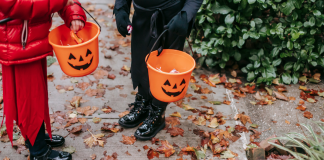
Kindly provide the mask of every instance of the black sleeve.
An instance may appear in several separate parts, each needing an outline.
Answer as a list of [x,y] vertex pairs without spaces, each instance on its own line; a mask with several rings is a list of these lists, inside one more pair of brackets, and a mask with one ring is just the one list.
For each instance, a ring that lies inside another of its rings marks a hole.
[[186,11],[187,15],[187,19],[189,23],[194,17],[195,19],[196,14],[201,6],[203,1],[204,0],[186,0],[186,1],[182,10],[182,11]]
[[121,8],[126,9],[124,10],[128,13],[130,13],[130,9],[132,1],[133,0],[117,0],[115,1],[114,14],[115,12],[115,11],[120,9]]

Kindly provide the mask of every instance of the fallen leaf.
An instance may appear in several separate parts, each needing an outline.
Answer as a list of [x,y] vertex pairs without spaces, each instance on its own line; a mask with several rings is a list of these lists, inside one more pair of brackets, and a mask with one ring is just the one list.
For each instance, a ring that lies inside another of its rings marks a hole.
[[307,87],[305,86],[299,86],[300,91],[301,90],[305,90],[303,91],[307,90]]
[[108,74],[108,77],[106,77],[113,80],[117,77],[113,74]]
[[196,115],[189,115],[187,118],[187,120],[194,120],[196,117]]
[[132,134],[132,136],[128,136],[122,135],[123,137],[123,141],[120,141],[123,143],[127,145],[131,145],[135,143],[136,139]]
[[197,125],[206,125],[206,118],[205,120],[204,116],[199,116],[198,119],[193,120],[193,123]]
[[305,111],[304,113],[304,117],[309,119],[312,118],[313,118],[312,112],[311,114],[309,111]]
[[228,101],[224,100],[223,103],[229,105],[231,104],[231,101]]
[[102,147],[104,147],[104,145],[105,141],[100,138],[104,137],[104,134],[100,134],[102,133],[95,135],[93,134],[88,130],[90,132],[91,136],[85,139],[84,142],[85,144],[91,148],[94,146],[98,145]]
[[179,118],[175,117],[166,117],[165,122],[167,123],[165,124],[170,124],[172,128],[173,127],[177,125],[180,125],[180,121]]
[[289,97],[289,100],[292,101],[296,100],[296,98],[294,97]]
[[207,88],[203,88],[202,90],[201,88],[201,93],[205,94],[209,94],[213,92]]
[[125,71],[130,71],[130,69],[131,68],[127,67],[127,65],[123,65],[123,67],[121,69]]
[[146,150],[150,148],[146,145],[144,146],[143,147],[144,150]]
[[313,76],[314,79],[320,81],[321,81],[320,78],[321,74],[319,73],[315,73]]
[[131,154],[127,151],[124,153],[127,154],[129,156],[131,156]]
[[235,70],[233,70],[232,69],[231,74],[233,77],[237,77],[237,74]]
[[305,111],[306,110],[306,106],[302,105],[297,105],[299,106],[295,109],[298,109],[302,111]]
[[187,104],[183,104],[183,109],[187,110],[185,111],[190,110],[192,110],[196,109]]
[[267,91],[268,95],[272,96],[273,90],[268,88],[269,87],[265,87],[265,88]]
[[307,98],[307,102],[314,103],[316,102],[316,100],[312,98]]
[[84,124],[87,120],[87,118],[78,118],[78,121],[82,124]]
[[172,114],[170,114],[170,116],[175,117],[180,117],[181,119],[181,114],[179,112],[175,112]]
[[213,128],[217,128],[219,126],[217,118],[213,118],[208,126],[208,127]]
[[97,117],[95,117],[92,119],[94,123],[98,124],[102,119]]
[[278,85],[279,85],[279,78],[274,78],[276,79],[273,79],[272,83]]
[[287,120],[285,120],[286,125],[287,124],[289,124],[291,123]]
[[299,100],[299,104],[302,105],[304,104],[304,101],[303,100]]
[[159,158],[159,153],[152,149],[150,149],[147,154],[147,158],[149,159],[153,159],[155,157]]
[[207,96],[201,96],[201,99],[207,99]]
[[164,153],[166,158],[170,157],[175,151],[173,148],[173,146],[166,140],[161,140],[161,145],[163,145],[158,148],[155,150],[161,153]]
[[120,94],[121,97],[126,98],[127,96],[127,94]]
[[151,143],[154,144],[156,144],[156,146],[159,141],[159,139],[154,137],[154,138],[151,139]]
[[223,103],[219,101],[207,101],[210,103],[214,105],[221,105]]
[[180,128],[176,127],[170,127],[172,128],[168,128],[167,133],[171,133],[169,134],[173,137],[180,135],[183,137],[184,130]]
[[119,115],[120,118],[130,113],[129,111],[125,111],[121,113]]
[[251,125],[252,123],[249,116],[245,115],[243,111],[242,113],[236,115],[234,118],[236,120],[240,119],[240,120],[243,124],[244,126],[248,121]]
[[100,69],[98,70],[96,70],[93,74],[94,78],[97,79],[102,79],[104,77],[108,76],[108,71]]
[[276,97],[276,98],[281,99],[283,100],[288,101],[288,97],[283,94],[284,93],[273,91],[275,93]]
[[72,146],[68,146],[70,147],[64,147],[62,150],[62,151],[67,152],[71,154],[72,154],[77,150]]
[[81,131],[82,129],[82,125],[78,125],[80,126],[75,127],[74,126],[70,132],[71,133],[77,133]]
[[97,159],[96,158],[96,154],[93,154],[89,157],[93,160]]

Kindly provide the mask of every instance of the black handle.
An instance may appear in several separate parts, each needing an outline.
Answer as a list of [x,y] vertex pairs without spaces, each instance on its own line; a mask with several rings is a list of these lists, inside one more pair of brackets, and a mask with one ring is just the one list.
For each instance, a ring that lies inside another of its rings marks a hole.
[[95,18],[93,18],[93,17],[86,9],[76,2],[73,2],[78,5],[91,17],[98,25],[100,29],[100,33],[101,31],[101,27],[99,23],[97,22]]
[[[152,47],[146,60],[146,64],[148,60],[150,56],[150,55],[153,50],[155,46],[159,40],[164,34],[165,33],[169,30],[167,29],[165,29],[159,36],[156,40]],[[162,49],[163,49],[163,48],[162,47]]]
[[0,24],[8,22],[14,19],[8,18],[7,18],[5,19],[0,20]]

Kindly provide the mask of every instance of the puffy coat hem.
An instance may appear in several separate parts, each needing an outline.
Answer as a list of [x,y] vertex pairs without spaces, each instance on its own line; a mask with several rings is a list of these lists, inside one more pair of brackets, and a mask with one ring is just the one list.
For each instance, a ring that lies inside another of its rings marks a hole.
[[12,65],[23,64],[28,63],[42,59],[48,56],[53,56],[53,52],[52,51],[47,53],[46,53],[36,57],[26,59],[20,60],[9,61],[0,59],[0,63],[3,65],[9,66]]

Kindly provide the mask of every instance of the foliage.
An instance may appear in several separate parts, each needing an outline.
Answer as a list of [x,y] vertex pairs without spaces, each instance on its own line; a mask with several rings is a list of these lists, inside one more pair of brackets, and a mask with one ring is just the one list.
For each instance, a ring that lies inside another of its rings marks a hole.
[[324,59],[323,55],[324,51],[323,36],[324,15],[320,12],[324,9],[324,0],[204,0],[202,7],[198,11],[194,29],[191,34],[190,40],[193,44],[193,50],[200,55],[199,64],[205,63],[209,67],[213,67],[218,66],[224,69],[227,62],[231,60],[236,61],[244,60],[248,62],[246,66],[242,68],[242,72],[247,73],[247,80],[259,83],[263,82],[269,85],[273,79],[279,77],[281,82],[288,84],[298,82],[298,78],[305,69],[309,70],[310,67],[319,65],[324,66]]
[[[307,137],[302,134],[298,133],[289,133],[282,137],[273,138],[276,139],[283,140],[292,142],[292,145],[288,145],[284,147],[280,145],[271,142],[267,142],[288,152],[293,155],[296,159],[303,160],[305,159],[310,160],[322,160],[324,156],[324,136],[323,138],[324,131],[323,122],[316,122],[319,129],[321,131],[319,135],[316,134],[313,129],[310,125],[301,124],[308,132],[311,136]],[[288,147],[294,147],[301,148],[307,153],[305,154],[301,154],[287,148]],[[270,141],[273,140],[272,138]],[[305,143],[301,142],[304,141]]]

